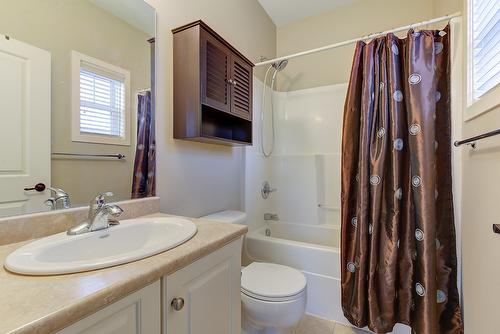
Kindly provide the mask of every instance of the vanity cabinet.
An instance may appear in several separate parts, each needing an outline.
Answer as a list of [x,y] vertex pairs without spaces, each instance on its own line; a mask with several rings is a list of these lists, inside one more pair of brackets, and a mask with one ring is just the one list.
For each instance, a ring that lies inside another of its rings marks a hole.
[[241,278],[241,259],[242,237],[175,272],[165,276],[160,280],[127,296],[120,300],[73,324],[58,332],[58,334],[211,334],[239,334],[241,326],[241,313],[240,292]]
[[239,239],[207,256],[180,270],[163,278],[163,334],[235,334],[241,332],[241,301],[240,297],[241,275],[241,253],[242,239]]
[[58,332],[58,334],[153,334],[161,332],[161,315],[160,308],[161,302],[160,281],[156,281],[148,286],[139,290],[87,317]]
[[174,50],[174,138],[229,145],[248,145],[252,143],[252,98],[253,64],[213,30],[201,21],[197,21],[173,30]]

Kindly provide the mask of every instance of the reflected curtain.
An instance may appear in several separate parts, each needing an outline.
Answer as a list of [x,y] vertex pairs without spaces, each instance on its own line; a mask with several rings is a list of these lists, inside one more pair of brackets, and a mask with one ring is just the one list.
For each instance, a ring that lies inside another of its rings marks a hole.
[[344,112],[342,166],[342,243],[341,247],[342,267],[342,309],[351,323],[359,327],[368,326],[373,332],[384,333],[391,331],[397,322],[411,326],[414,332],[426,334],[447,333],[463,333],[463,328],[457,286],[457,266],[453,208],[451,162],[450,77],[450,28],[440,30],[409,31],[405,39],[399,39],[393,33],[367,43],[359,42],[356,46]]
[[137,198],[155,196],[156,191],[155,186],[156,185],[155,178],[156,157],[155,150],[155,131],[154,112],[152,108],[151,97],[151,91],[138,94],[137,121],[137,139],[133,178],[131,198]]

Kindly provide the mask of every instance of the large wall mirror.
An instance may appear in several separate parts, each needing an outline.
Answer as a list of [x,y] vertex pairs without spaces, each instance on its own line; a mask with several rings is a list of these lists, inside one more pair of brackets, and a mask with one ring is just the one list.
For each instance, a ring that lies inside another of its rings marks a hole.
[[99,192],[109,191],[114,193],[114,201],[155,195],[154,95],[155,81],[155,10],[142,0],[17,0],[3,2],[0,17],[0,217],[86,205]]

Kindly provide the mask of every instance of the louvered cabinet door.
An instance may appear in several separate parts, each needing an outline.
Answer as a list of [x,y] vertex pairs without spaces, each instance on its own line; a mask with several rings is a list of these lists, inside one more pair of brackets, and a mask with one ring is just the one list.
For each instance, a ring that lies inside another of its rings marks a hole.
[[239,116],[248,120],[252,120],[252,67],[246,62],[235,55],[231,59],[231,112]]
[[215,38],[203,30],[201,32],[201,45],[202,49],[201,56],[201,95],[202,103],[210,107],[230,113],[231,105],[229,79],[230,73],[230,60],[231,58],[229,49]]

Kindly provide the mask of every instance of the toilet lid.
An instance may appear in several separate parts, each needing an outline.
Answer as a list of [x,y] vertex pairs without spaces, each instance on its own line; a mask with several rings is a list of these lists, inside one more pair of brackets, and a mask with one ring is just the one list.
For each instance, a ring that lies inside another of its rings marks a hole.
[[304,290],[306,286],[306,278],[301,272],[293,268],[276,264],[255,262],[242,269],[241,286],[243,292],[247,291],[251,294],[259,296],[275,298],[286,297],[292,296],[298,294]]

